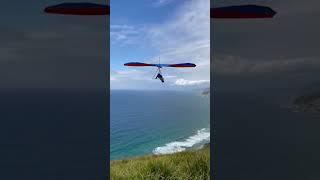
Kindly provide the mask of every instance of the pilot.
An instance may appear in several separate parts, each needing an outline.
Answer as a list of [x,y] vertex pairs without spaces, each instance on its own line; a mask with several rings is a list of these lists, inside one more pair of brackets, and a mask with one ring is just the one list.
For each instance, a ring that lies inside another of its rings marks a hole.
[[162,75],[159,73],[158,73],[156,77],[156,79],[159,78],[160,79],[162,83],[164,83],[164,79]]

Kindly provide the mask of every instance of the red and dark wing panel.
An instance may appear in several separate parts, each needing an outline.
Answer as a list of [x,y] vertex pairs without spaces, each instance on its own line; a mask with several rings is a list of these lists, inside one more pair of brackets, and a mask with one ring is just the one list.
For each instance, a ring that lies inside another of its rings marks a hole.
[[239,18],[271,18],[275,16],[276,12],[270,8],[269,7],[253,5],[242,5],[238,6],[221,7],[217,8],[211,8],[210,13],[210,17],[213,18],[234,18],[232,19]]
[[196,65],[192,63],[181,63],[179,64],[162,64],[163,67],[175,67],[179,68],[192,67],[196,67]]
[[148,66],[158,66],[154,64],[143,63],[137,62],[128,62],[130,63],[125,63],[124,66],[133,66],[137,67]]
[[104,5],[92,3],[63,3],[56,5],[47,7],[44,11],[47,13],[57,14],[74,15],[110,15],[110,6],[108,5]]

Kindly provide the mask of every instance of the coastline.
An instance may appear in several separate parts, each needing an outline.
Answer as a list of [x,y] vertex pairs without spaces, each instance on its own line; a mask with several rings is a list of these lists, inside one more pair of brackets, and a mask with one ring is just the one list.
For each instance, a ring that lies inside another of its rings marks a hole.
[[163,156],[177,154],[177,153],[190,152],[200,150],[207,148],[210,148],[210,142],[206,143],[205,143],[200,146],[196,147],[198,148],[193,148],[187,149],[183,151],[177,152],[166,154],[155,154],[153,153],[142,155],[131,157],[129,157],[121,159],[116,159],[110,160],[110,162],[125,161],[138,159],[152,157]]
[[[111,96],[111,101],[113,105],[111,108],[110,135],[111,142],[110,147],[110,159],[115,160],[126,159],[139,156],[157,154],[167,154],[193,148],[197,148],[203,144],[210,141],[209,109],[208,100],[201,97],[197,94],[189,92],[184,93],[172,92],[161,92],[157,93],[146,91],[136,92],[138,91],[119,91],[115,90]],[[138,103],[142,98],[147,99],[144,103]],[[142,114],[141,110],[144,110]]]
[[115,159],[111,159],[111,161],[121,160],[132,159],[141,157],[145,156],[164,155],[174,154],[176,153],[188,151],[197,150],[204,148],[208,144],[210,144],[210,129],[208,128],[201,128],[194,133],[180,140],[173,140],[169,142],[159,146],[155,146],[152,151],[142,154],[134,156],[126,156]]

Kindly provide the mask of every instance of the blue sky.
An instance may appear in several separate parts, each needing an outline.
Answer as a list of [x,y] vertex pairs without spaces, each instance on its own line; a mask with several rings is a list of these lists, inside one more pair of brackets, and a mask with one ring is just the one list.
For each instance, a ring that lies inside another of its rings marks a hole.
[[[111,70],[111,89],[191,89],[209,86],[210,44],[210,37],[209,0],[148,0],[130,1],[118,0],[110,2],[112,9],[110,19],[110,40],[111,50],[110,54]],[[159,80],[152,79],[156,69],[151,67],[140,68],[124,67],[123,64],[130,61],[139,61],[149,63],[157,63],[160,56],[162,63],[176,63],[189,62],[197,64],[196,68],[185,69],[167,68],[162,71],[166,81],[163,85]]]

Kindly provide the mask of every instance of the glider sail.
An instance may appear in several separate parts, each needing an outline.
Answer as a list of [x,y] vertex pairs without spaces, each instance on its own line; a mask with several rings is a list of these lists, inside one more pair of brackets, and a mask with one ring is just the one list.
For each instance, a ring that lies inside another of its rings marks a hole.
[[144,66],[152,66],[160,68],[165,67],[174,67],[179,68],[192,67],[196,67],[196,65],[192,63],[187,63],[171,64],[152,64],[137,62],[128,62],[130,63],[125,63],[124,66],[134,66],[138,67],[141,66],[139,67]]
[[151,67],[149,66],[157,67],[156,76],[155,74],[155,79],[159,79],[163,84],[164,82],[164,77],[163,77],[160,69],[164,67],[168,67],[183,68],[196,67],[196,65],[192,63],[186,63],[170,64],[153,64],[137,62],[128,62],[130,63],[125,63],[124,66],[142,67]]
[[56,5],[47,7],[44,11],[47,13],[57,14],[72,15],[109,15],[110,13],[110,9],[109,5],[104,5],[92,3],[64,3]]
[[275,16],[276,12],[270,8],[269,7],[253,5],[242,5],[238,6],[221,7],[217,8],[211,8],[210,13],[210,17],[213,18],[231,18],[235,19],[240,18],[272,18]]

